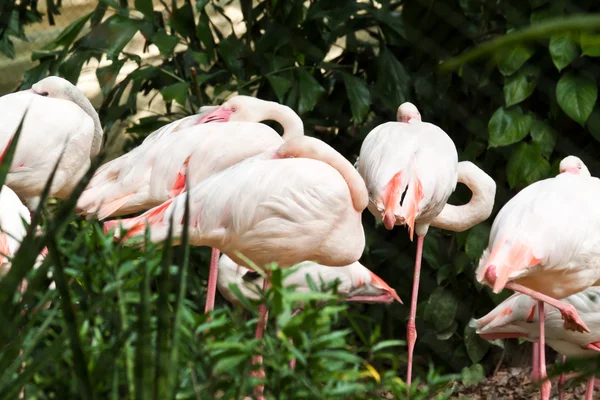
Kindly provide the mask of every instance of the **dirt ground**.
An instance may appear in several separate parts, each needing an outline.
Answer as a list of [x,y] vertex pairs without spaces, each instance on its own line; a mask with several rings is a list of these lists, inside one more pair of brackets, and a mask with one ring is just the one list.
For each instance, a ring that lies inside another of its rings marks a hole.
[[[506,368],[498,371],[495,375],[490,377],[476,385],[466,387],[460,384],[451,398],[456,399],[489,400],[540,400],[539,388],[531,382],[531,369],[515,368]],[[586,382],[582,382],[577,384],[566,382],[565,395],[565,400],[578,399],[584,399],[586,387]],[[556,379],[552,383],[551,400],[558,400],[558,395]],[[600,399],[600,379],[596,379],[594,395],[593,399]]]

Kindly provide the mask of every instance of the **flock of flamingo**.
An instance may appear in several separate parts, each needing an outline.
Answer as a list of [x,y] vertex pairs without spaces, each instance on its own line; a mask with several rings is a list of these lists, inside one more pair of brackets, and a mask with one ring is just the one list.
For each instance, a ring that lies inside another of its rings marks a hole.
[[[182,236],[186,198],[189,194],[189,244],[212,247],[205,311],[213,310],[216,288],[230,301],[240,304],[229,289],[231,283],[237,284],[245,295],[256,299],[269,282],[251,268],[275,262],[282,268],[301,265],[284,283],[308,291],[306,275],[323,282],[340,281],[339,293],[350,301],[389,303],[400,299],[393,288],[358,262],[366,245],[361,216],[366,207],[390,231],[395,225],[407,225],[411,238],[418,237],[409,319],[407,326],[408,360],[406,383],[412,383],[412,361],[416,337],[415,322],[423,241],[430,226],[461,232],[487,219],[493,211],[496,186],[492,178],[471,162],[459,162],[455,144],[445,132],[434,124],[423,122],[415,105],[406,102],[399,107],[396,121],[377,126],[365,137],[355,166],[325,142],[305,135],[302,119],[288,106],[247,96],[234,96],[220,106],[201,107],[197,114],[172,122],[149,135],[139,147],[99,167],[77,203],[77,212],[98,220],[144,211],[138,216],[104,222],[105,231],[121,241],[143,234],[148,223],[153,242],[166,239],[172,219],[175,238]],[[487,339],[522,337],[534,343],[534,378],[540,382],[542,399],[550,399],[550,380],[546,378],[545,343],[566,357],[595,356],[600,350],[600,211],[593,200],[600,197],[600,180],[593,178],[581,160],[571,155],[561,162],[559,176],[536,182],[521,191],[502,208],[493,223],[489,243],[480,260],[475,278],[497,293],[506,288],[517,292],[487,315],[473,322],[478,334]],[[4,123],[0,127],[0,160],[4,157],[22,118],[26,115],[4,186],[0,194],[0,248],[2,268],[6,271],[25,234],[25,227],[54,168],[58,164],[49,195],[67,199],[102,147],[103,131],[100,120],[90,101],[73,84],[59,77],[47,77],[28,89],[0,97]],[[472,191],[471,201],[461,206],[446,204],[459,181]],[[256,335],[260,336],[267,320],[267,310],[263,305]],[[263,123],[272,119],[283,126],[283,137]],[[594,377],[589,381],[586,399],[592,399]]]

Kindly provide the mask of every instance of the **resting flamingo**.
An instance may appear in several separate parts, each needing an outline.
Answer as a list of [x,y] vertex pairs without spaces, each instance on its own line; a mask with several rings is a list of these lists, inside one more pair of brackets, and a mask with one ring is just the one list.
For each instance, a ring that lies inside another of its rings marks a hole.
[[5,183],[20,197],[27,200],[30,208],[35,209],[40,196],[58,160],[62,157],[50,189],[50,195],[66,199],[89,167],[91,158],[95,157],[101,148],[103,132],[98,116],[91,103],[79,89],[63,78],[52,76],[35,83],[31,89],[13,93],[0,97],[0,110],[2,110],[2,125],[0,129],[0,162],[4,156],[13,139],[23,115],[27,112],[19,139]]
[[[600,180],[591,176],[583,163],[577,157],[569,157],[560,164],[561,173],[555,177],[536,182],[522,190],[501,209],[493,224],[488,246],[481,258],[477,272],[477,281],[489,285],[496,294],[504,288],[527,294],[538,301],[540,349],[544,349],[544,302],[549,304],[561,311],[565,329],[583,332],[590,331],[573,306],[557,300],[565,298],[596,285],[600,280],[600,268],[596,260],[600,255],[600,214],[594,201],[600,194]],[[540,351],[540,378],[544,379],[546,375],[544,351]],[[551,387],[550,382],[546,380],[542,386],[542,399],[548,399]]]
[[[579,333],[564,328],[561,313],[555,307],[549,307],[545,314],[545,342],[558,353],[570,357],[597,357],[600,351],[600,287],[590,287],[590,288],[561,300],[563,303],[572,305],[577,311],[583,320],[591,329],[590,333]],[[536,315],[537,300],[520,293],[515,293],[482,318],[473,321],[472,325],[477,328],[477,333],[483,338],[488,340],[510,338],[522,338],[534,342],[533,347],[538,349],[534,354],[534,377],[538,376],[540,363],[536,361],[535,356],[545,350],[539,348],[539,329],[534,322],[539,321]],[[589,378],[586,394],[586,400],[593,398],[594,384],[594,375]],[[561,382],[565,378],[561,376]],[[561,399],[563,394],[561,389]]]
[[[266,101],[247,96],[235,96],[220,106],[201,108],[199,115],[188,117],[188,122],[180,120],[153,133],[136,149],[102,166],[96,173],[78,201],[78,208],[88,215],[98,213],[99,219],[128,214],[152,208],[185,191],[187,187],[192,187],[214,173],[221,171],[247,158],[258,154],[270,147],[282,144],[285,140],[303,135],[303,122],[292,109],[274,102]],[[216,287],[216,274],[219,254],[217,249],[212,250],[206,306],[205,312],[213,310]],[[284,129],[283,138],[269,126],[257,122],[268,119],[278,121]],[[194,127],[190,123],[201,124]],[[206,123],[224,121],[224,123]]]
[[[321,283],[327,284],[339,279],[338,292],[347,301],[369,303],[390,303],[395,300],[402,303],[395,290],[378,276],[365,267],[358,261],[346,266],[334,268],[308,261],[297,264],[298,269],[286,277],[283,283],[287,286],[295,286],[297,292],[310,292],[311,290],[307,282],[308,275],[317,286]],[[231,283],[237,286],[246,298],[253,300],[260,300],[260,291],[264,284],[264,280],[260,274],[236,263],[226,255],[222,255],[219,262],[218,287],[219,292],[230,302],[238,306],[243,306],[230,288]]]
[[[390,122],[380,125],[371,131],[363,142],[357,164],[358,170],[365,180],[369,193],[369,210],[377,219],[382,219],[386,228],[390,230],[396,225],[408,225],[411,241],[416,231],[417,237],[417,247],[410,312],[407,328],[408,356],[407,385],[412,385],[412,363],[416,334],[415,322],[423,241],[430,225],[458,232],[463,231],[487,219],[492,213],[496,184],[486,173],[470,162],[458,162],[456,147],[448,135],[440,128],[430,123],[423,122],[417,109],[412,103],[403,103],[398,110],[398,122]],[[456,186],[457,181],[464,183],[472,190],[473,195],[469,203],[458,207],[446,203]]]
[[[244,161],[207,178],[190,190],[190,213],[189,230],[190,244],[218,248],[238,264],[246,265],[240,253],[260,267],[275,261],[283,267],[289,267],[309,259],[327,266],[346,266],[361,258],[365,243],[361,214],[367,205],[367,190],[361,177],[344,157],[328,145],[315,138],[302,136],[291,139],[280,146]],[[143,235],[146,222],[150,224],[151,241],[160,241],[166,238],[169,228],[169,220],[174,216],[174,236],[181,236],[186,194],[181,194],[137,217],[105,223],[105,231],[121,223],[128,232],[127,237]],[[119,230],[114,235],[119,238]]]

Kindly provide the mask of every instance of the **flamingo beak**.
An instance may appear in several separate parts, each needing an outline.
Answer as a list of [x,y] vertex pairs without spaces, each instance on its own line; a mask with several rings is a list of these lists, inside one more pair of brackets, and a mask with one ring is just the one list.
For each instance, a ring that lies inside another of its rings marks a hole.
[[387,296],[390,296],[401,304],[403,304],[401,299],[396,292],[395,289],[391,288],[387,283],[373,272],[369,271],[371,278],[371,285],[384,291]]
[[577,175],[581,174],[579,169],[575,167],[571,167],[564,170],[563,173],[571,173]]
[[204,109],[204,107],[199,110],[199,115],[203,115],[197,123],[197,124],[201,124],[213,122],[228,122],[233,110],[220,106],[222,107],[218,107],[212,111],[210,111],[210,108]]

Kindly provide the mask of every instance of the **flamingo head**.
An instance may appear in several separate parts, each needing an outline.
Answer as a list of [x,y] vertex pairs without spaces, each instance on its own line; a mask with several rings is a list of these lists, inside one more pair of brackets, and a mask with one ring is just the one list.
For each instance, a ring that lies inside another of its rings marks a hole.
[[421,115],[416,106],[409,102],[405,102],[399,106],[397,113],[397,121],[407,123],[413,120],[421,121]]
[[575,156],[568,156],[561,161],[559,167],[559,174],[565,173],[569,173],[577,175],[583,175],[581,176],[592,177],[588,169],[581,159]]
[[198,115],[200,118],[198,124],[213,122],[244,121],[245,122],[259,122],[265,119],[265,111],[266,107],[269,102],[249,96],[238,95],[229,99],[220,106],[204,106],[199,109]]
[[41,96],[62,99],[72,101],[74,96],[73,93],[76,88],[72,83],[65,79],[57,76],[49,76],[34,84],[30,90],[31,92]]

